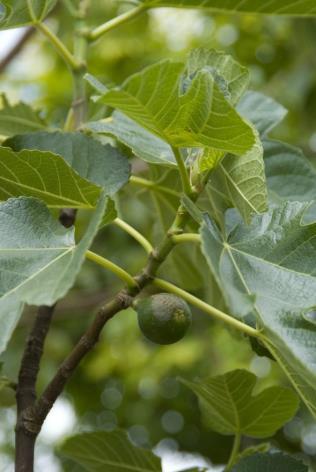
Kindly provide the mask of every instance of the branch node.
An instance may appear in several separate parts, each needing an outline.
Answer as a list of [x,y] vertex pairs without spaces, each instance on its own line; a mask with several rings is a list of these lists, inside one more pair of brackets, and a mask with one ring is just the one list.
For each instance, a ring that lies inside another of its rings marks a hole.
[[165,262],[164,261],[164,257],[161,257],[159,251],[156,249],[155,249],[151,252],[150,256],[152,259],[159,263]]
[[170,229],[167,233],[168,237],[170,237],[172,239],[173,236],[180,235],[184,233],[184,229],[182,228],[177,228],[175,229]]
[[24,410],[21,415],[17,422],[16,428],[17,432],[19,430],[23,430],[24,434],[35,437],[38,435],[41,429],[41,424],[36,421],[33,407],[29,407]]
[[127,308],[131,305],[133,301],[133,297],[128,291],[124,290],[122,290],[122,291],[118,293],[117,298],[119,303],[120,303],[122,310]]

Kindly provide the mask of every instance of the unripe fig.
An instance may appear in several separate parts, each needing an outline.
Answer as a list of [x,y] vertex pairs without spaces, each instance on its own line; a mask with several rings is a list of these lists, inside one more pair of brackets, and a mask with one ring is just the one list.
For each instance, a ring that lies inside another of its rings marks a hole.
[[141,299],[136,302],[134,307],[137,312],[139,327],[146,338],[155,343],[160,344],[171,344],[176,342],[183,338],[191,323],[192,316],[190,308],[184,300],[172,294],[166,293],[162,293]]

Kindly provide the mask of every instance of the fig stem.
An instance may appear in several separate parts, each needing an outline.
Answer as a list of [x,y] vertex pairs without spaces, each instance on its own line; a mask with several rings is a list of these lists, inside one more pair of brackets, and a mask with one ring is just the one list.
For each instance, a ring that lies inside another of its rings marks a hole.
[[128,287],[133,288],[139,286],[132,276],[126,271],[114,263],[107,259],[89,250],[88,250],[85,255],[87,259],[97,264],[110,271],[126,283]]
[[149,255],[153,251],[153,247],[149,241],[139,232],[133,227],[126,222],[119,218],[116,218],[113,223],[117,226],[119,227],[127,233],[139,243],[145,250]]
[[156,278],[153,280],[153,284],[162,289],[166,291],[174,294],[178,296],[183,299],[190,304],[195,306],[206,313],[227,324],[243,333],[252,337],[258,338],[262,337],[260,331],[236,319],[224,312],[203,301],[184,290],[171,283],[159,278]]

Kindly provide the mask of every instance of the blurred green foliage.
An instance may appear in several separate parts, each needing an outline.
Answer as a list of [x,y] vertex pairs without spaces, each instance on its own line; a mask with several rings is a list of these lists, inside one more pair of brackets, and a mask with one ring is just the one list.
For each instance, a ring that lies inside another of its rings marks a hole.
[[[170,447],[202,454],[216,464],[227,460],[232,438],[220,436],[206,429],[201,421],[195,397],[176,380],[178,375],[192,380],[196,376],[215,375],[237,367],[249,368],[261,378],[260,387],[275,383],[287,383],[280,370],[267,358],[254,356],[246,340],[195,310],[192,329],[182,342],[170,346],[158,347],[145,340],[139,331],[135,314],[131,309],[120,314],[108,324],[97,347],[82,364],[66,389],[65,396],[76,412],[75,430],[126,428],[136,444],[154,446],[162,442]],[[273,135],[302,147],[313,162],[316,155],[316,19],[288,19],[247,15],[241,16],[210,15],[201,11],[184,11],[162,9],[147,13],[111,32],[91,46],[88,70],[106,84],[120,83],[130,74],[162,58],[183,58],[191,48],[200,46],[225,50],[251,70],[251,88],[267,93],[289,109],[288,117]],[[52,48],[37,33],[0,77],[0,87],[14,101],[20,99],[35,104],[51,122],[58,126],[65,120],[71,101],[72,86],[70,74]],[[74,288],[66,299],[58,305],[54,322],[48,338],[38,387],[42,388],[90,321],[98,305],[122,285],[111,275],[87,261]],[[170,221],[174,203],[160,194],[156,196],[131,185],[124,189],[117,202],[120,215],[154,241],[159,240],[160,229]],[[219,307],[223,305],[220,293],[205,265],[201,267],[198,250],[188,258],[184,259],[187,248],[182,246],[172,257],[177,259],[179,269],[176,274],[170,262],[161,269],[172,280]],[[101,231],[95,243],[95,251],[108,257],[134,273],[142,267],[146,257],[142,249],[117,227],[109,226]],[[311,457],[316,453],[316,425],[303,410],[272,442],[296,453],[303,451]],[[3,357],[4,371],[12,379],[16,378],[24,342],[35,312],[30,307],[25,313],[8,350]],[[3,408],[0,413],[0,449],[2,456],[0,470],[11,470],[14,412],[12,408]],[[72,20],[63,3],[49,20],[51,26],[70,47],[74,33]],[[113,0],[105,2],[93,2],[89,21],[93,26],[115,16],[127,5]],[[79,238],[87,221],[87,216],[83,211],[78,217],[77,234]],[[101,110],[92,104],[89,118],[95,118],[110,111]],[[157,169],[148,169],[136,162],[137,171],[143,174],[156,173]],[[40,449],[47,455],[47,440],[43,437]],[[206,277],[209,291],[202,293],[202,281]],[[175,180],[175,176],[171,175],[161,177]],[[161,216],[161,222],[156,219],[157,210]]]

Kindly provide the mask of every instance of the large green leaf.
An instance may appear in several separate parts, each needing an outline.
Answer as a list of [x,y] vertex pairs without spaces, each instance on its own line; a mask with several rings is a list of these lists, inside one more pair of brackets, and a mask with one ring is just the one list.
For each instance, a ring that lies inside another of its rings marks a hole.
[[239,157],[231,155],[227,155],[219,164],[215,170],[211,175],[208,187],[209,195],[215,206],[220,206],[220,212],[229,207],[236,207],[240,212],[246,222],[249,223],[253,215],[264,212],[267,208],[267,192],[263,156],[263,148],[258,136],[256,144],[251,150]]
[[[269,196],[272,203],[279,203],[286,200],[299,201],[316,201],[316,171],[313,165],[305,157],[302,151],[299,149],[284,143],[275,141],[266,140],[263,141],[264,149],[265,169],[267,180]],[[313,203],[304,216],[304,222],[316,221],[316,204]]]
[[20,152],[16,152],[4,147],[0,147],[0,200],[5,200],[10,197],[21,196],[27,196],[36,197],[44,201],[48,206],[59,208],[63,207],[82,208],[91,208],[95,207],[101,192],[101,188],[80,177],[60,156],[47,152],[32,150],[25,150]]
[[284,472],[282,471],[291,472],[308,472],[308,466],[305,465],[300,461],[288,455],[281,453],[267,453],[263,454],[256,454],[252,456],[242,459],[238,464],[233,467],[232,472]]
[[[33,23],[43,21],[56,4],[58,0],[0,0],[0,29],[8,29],[27,25]],[[3,10],[1,15],[1,6]]]
[[[264,212],[267,208],[267,194],[263,155],[263,149],[257,132],[255,130],[256,142],[252,149],[237,158],[231,155],[227,155],[221,160],[222,155],[218,155],[210,150],[205,150],[201,160],[201,170],[216,168],[211,176],[207,191],[214,207],[217,216],[230,207],[236,207],[248,223],[254,214]],[[261,94],[256,92],[250,92],[243,96],[238,104],[237,109],[247,120],[252,121],[259,133],[264,135],[274,127],[285,115],[286,111],[282,106]],[[236,101],[244,90],[236,88],[240,93],[235,97]],[[234,83],[238,83],[238,75],[234,74],[237,78]]]
[[184,64],[165,60],[146,68],[142,71],[132,76],[119,88],[110,89],[101,96],[103,102],[118,109],[145,128],[173,146],[180,147],[208,147],[240,155],[248,151],[255,143],[255,137],[252,127],[241,118],[230,103],[226,100],[211,71],[204,67],[198,71],[188,85],[184,74],[185,70]]
[[114,432],[94,432],[81,434],[71,437],[65,441],[61,448],[62,454],[78,463],[90,472],[154,472],[161,471],[160,459],[149,450],[139,448],[132,445],[123,431],[116,431]]
[[[131,148],[135,155],[150,163],[154,163],[164,165],[175,165],[175,159],[170,145],[160,138],[145,129],[123,114],[116,111],[110,118],[96,122],[87,124],[86,127],[92,132],[110,134],[126,145]],[[211,75],[226,98],[234,105],[247,88],[249,76],[248,70],[242,66],[230,56],[218,51],[200,48],[192,51],[189,56],[187,63],[185,77],[183,80],[183,88],[187,90],[198,72],[204,68]],[[202,172],[216,165],[216,156],[222,157],[222,152],[214,149],[204,149],[202,158],[200,156],[201,163],[200,165]],[[210,158],[213,164],[210,167]],[[96,88],[100,93],[100,87]]]
[[[267,194],[265,178],[265,168],[262,156],[262,147],[258,139],[257,146],[247,153],[237,159],[230,155],[225,157],[220,163],[212,174],[206,190],[204,201],[211,202],[213,214],[217,220],[221,220],[221,215],[227,208],[234,207],[238,208],[246,222],[249,222],[253,214],[260,213],[267,209]],[[273,191],[273,180],[277,187],[291,200],[290,193],[285,191],[293,186],[293,191],[295,186],[294,175],[296,171],[300,173],[305,171],[298,169],[300,163],[296,161],[295,169],[291,170],[285,165],[281,167],[288,182],[277,182],[274,175],[274,167],[275,158],[269,159],[271,153],[275,153],[274,149],[270,152],[270,146],[266,136],[286,115],[286,109],[281,105],[270,98],[258,92],[248,92],[240,99],[237,108],[241,115],[253,123],[255,127],[264,138],[266,172],[269,183]],[[203,162],[207,161],[208,157],[207,152],[203,157]],[[292,183],[287,179],[292,175]],[[307,183],[302,181],[302,186]],[[211,162],[209,168],[213,167]]]
[[268,14],[281,15],[304,16],[312,16],[316,15],[316,8],[314,0],[272,0],[268,1],[260,0],[186,0],[144,0],[141,2],[152,8],[159,7],[198,8],[202,8],[220,12],[241,13],[249,13]]
[[316,305],[315,250],[316,238],[316,224],[301,224],[309,204],[297,202],[288,202],[262,215],[255,216],[249,228],[237,219],[237,215],[228,212],[226,231],[225,235],[221,234],[215,225],[211,220],[206,220],[201,229],[202,249],[210,267],[222,288],[224,296],[232,314],[240,317],[252,314],[262,331],[261,338],[285,371],[310,410],[316,416],[316,326],[308,320],[308,314]]
[[311,201],[316,199],[316,170],[312,165],[305,157],[303,153],[300,149],[284,143],[276,141],[264,140],[264,155],[267,180],[271,196],[274,201],[292,200],[297,201]]
[[223,434],[233,435],[237,433],[252,437],[262,438],[271,436],[281,427],[294,416],[299,404],[297,395],[291,390],[278,386],[268,388],[256,395],[252,393],[257,380],[255,375],[245,370],[235,370],[219,376],[209,378],[194,382],[181,379],[183,383],[191,389],[199,398],[202,411],[206,422],[213,430]]
[[[267,195],[262,147],[258,139],[257,145],[249,152],[238,158],[231,156],[226,156],[221,162],[211,177],[208,191],[216,211],[219,214],[229,207],[234,206],[240,211],[246,221],[249,222],[252,215],[256,213],[261,213],[267,209]],[[260,135],[264,136],[272,130],[285,116],[287,112],[284,107],[269,97],[257,92],[248,92],[243,95],[238,104],[237,109],[239,113],[254,124]],[[284,183],[279,186],[283,187]]]
[[52,217],[44,203],[36,199],[24,197],[9,200],[0,204],[0,327],[0,352],[4,350],[18,320],[24,303],[35,305],[51,305],[64,296],[72,286],[85,258],[85,254],[90,246],[97,231],[105,209],[106,197],[102,196],[94,213],[85,234],[77,246],[74,240],[74,229],[64,229],[61,224]]
[[261,93],[252,91],[248,91],[243,95],[238,104],[237,109],[239,113],[253,123],[255,127],[262,136],[266,135],[284,119],[288,111],[280,104],[271,98]]
[[316,417],[316,392],[313,380],[309,379],[307,372],[308,369],[302,369],[300,364],[296,362],[296,358],[289,356],[288,350],[279,339],[275,339],[268,341],[266,337],[264,341],[265,346],[269,349],[274,358],[279,364],[287,375],[291,382],[314,417]]
[[120,142],[129,147],[136,156],[151,164],[158,164],[166,166],[176,166],[176,162],[170,145],[135,122],[123,114],[116,111],[110,118],[86,124],[85,127],[88,130],[98,134],[105,134],[113,136]]
[[[238,162],[230,156],[223,160],[225,153],[221,150],[208,147],[200,150],[197,157],[198,161],[198,167],[200,172],[208,171],[217,168],[217,175],[213,175],[214,186],[219,179],[221,187],[224,180],[226,193],[232,204],[240,210],[246,220],[250,218],[253,213],[259,213],[266,208],[266,195],[261,142],[255,130],[253,130],[256,140],[255,144],[249,151],[238,157]],[[233,105],[237,103],[246,90],[249,80],[248,70],[237,62],[230,56],[220,52],[200,48],[192,51],[189,57],[187,65],[187,74],[191,80],[200,69],[205,68],[212,73],[215,81],[227,100]],[[254,196],[253,189],[256,187],[258,191]],[[245,180],[245,175],[251,177]]]
[[2,98],[3,103],[0,112],[0,135],[5,136],[9,136],[17,134],[28,133],[40,130],[46,128],[47,126],[44,120],[40,117],[38,112],[34,111],[29,105],[21,102],[15,105],[10,105],[10,104],[3,95]]
[[69,133],[55,132],[53,133],[41,132],[18,136],[6,141],[5,144],[14,150],[19,151],[23,149],[35,149],[43,151],[50,151],[63,157],[68,164],[82,177],[104,188],[108,195],[113,195],[128,181],[130,173],[130,165],[126,157],[122,155],[119,151],[108,144],[104,145],[92,138],[80,133]]

